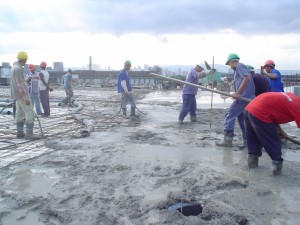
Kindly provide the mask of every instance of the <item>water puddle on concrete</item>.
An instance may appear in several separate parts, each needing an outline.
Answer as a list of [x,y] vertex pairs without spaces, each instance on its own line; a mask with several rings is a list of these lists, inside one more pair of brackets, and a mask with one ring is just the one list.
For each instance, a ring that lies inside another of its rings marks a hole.
[[283,155],[284,160],[289,161],[296,162],[300,162],[300,151],[295,152],[293,151],[287,151],[286,154]]
[[[283,218],[278,218],[274,219],[271,221],[271,225],[283,225],[281,224],[294,225],[299,224],[300,218],[300,191],[299,187],[287,187],[280,191],[279,196],[280,197],[282,201],[282,205],[283,205],[287,215]],[[289,216],[292,215],[294,216]]]
[[37,214],[33,212],[28,212],[32,209],[37,206],[38,206],[38,204],[36,205],[17,210],[12,211],[9,215],[5,216],[1,221],[3,225],[45,225],[45,224],[39,221],[39,218]]
[[128,146],[123,146],[127,150],[121,156],[121,160],[126,163],[133,163],[147,161],[163,160],[176,161],[180,162],[198,160],[209,164],[213,162],[217,164],[225,166],[236,163],[245,163],[247,155],[246,151],[235,152],[230,148],[225,150],[223,149],[219,151],[218,149],[210,147],[194,148],[188,148],[185,146],[178,146],[174,147],[170,146],[154,145],[142,145],[137,149],[136,145],[132,146]]
[[[205,91],[199,91],[196,97],[197,103],[197,108],[202,109],[206,109],[211,107],[211,100],[213,103],[213,107],[216,108],[226,108],[234,101],[230,98],[224,99],[222,99],[219,94],[214,93],[212,96],[211,92]],[[170,91],[166,92],[163,91],[159,92],[155,92],[148,94],[145,98],[140,101],[140,103],[154,103],[152,102],[166,103],[170,104],[171,103],[175,103],[182,104],[182,91]]]
[[13,176],[9,178],[11,190],[8,190],[8,192],[12,192],[16,194],[17,194],[18,197],[22,198],[22,196],[26,193],[30,193],[34,195],[35,196],[45,196],[50,192],[53,185],[59,178],[52,169],[43,170],[35,169],[22,169],[16,171]]
[[[16,199],[25,199],[27,195],[34,196],[45,196],[51,192],[52,187],[59,178],[53,169],[47,169],[42,170],[38,169],[20,169],[15,172],[8,180],[8,188],[6,189],[7,193],[14,194],[16,195]],[[10,213],[3,217],[1,221],[3,225],[40,225],[44,225],[44,223],[41,223],[37,214],[33,210],[40,205],[37,203],[33,203],[27,206],[23,206],[10,212]]]

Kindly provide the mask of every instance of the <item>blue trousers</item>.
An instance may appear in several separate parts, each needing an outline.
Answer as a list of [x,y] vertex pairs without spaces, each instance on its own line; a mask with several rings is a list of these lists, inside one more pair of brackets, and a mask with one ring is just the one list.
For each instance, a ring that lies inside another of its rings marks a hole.
[[184,94],[182,95],[183,103],[182,108],[179,116],[179,120],[182,121],[183,121],[185,117],[186,117],[189,112],[191,116],[196,116],[196,100],[195,95],[189,94]]
[[243,101],[239,100],[235,100],[231,105],[228,110],[225,116],[224,125],[224,131],[225,131],[229,132],[234,131],[235,122],[236,118],[238,118],[238,122],[243,135],[244,141],[246,138],[245,132],[244,115],[244,110],[248,103],[248,102]]
[[246,110],[244,114],[245,116],[245,123],[247,143],[248,150],[248,154],[260,156],[262,155],[262,148],[263,146],[270,158],[274,161],[282,161],[281,142],[280,136],[279,136],[277,128],[274,123],[266,123],[258,119]]
[[37,115],[41,115],[40,99],[40,98],[38,93],[30,93],[30,99],[33,106],[33,108],[34,106],[37,114]]

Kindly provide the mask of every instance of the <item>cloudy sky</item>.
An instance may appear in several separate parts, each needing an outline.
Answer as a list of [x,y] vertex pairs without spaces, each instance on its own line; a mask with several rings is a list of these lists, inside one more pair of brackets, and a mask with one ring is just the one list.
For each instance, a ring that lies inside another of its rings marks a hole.
[[82,67],[88,64],[89,56],[93,56],[93,63],[98,64],[103,68],[109,65],[113,68],[117,69],[121,68],[124,61],[129,58],[134,66],[147,64],[152,65],[164,65],[185,64],[192,65],[205,60],[211,62],[213,56],[217,64],[224,64],[229,53],[237,53],[243,63],[252,65],[257,69],[268,59],[274,59],[278,69],[300,69],[300,0],[294,0],[213,0],[207,1],[199,0],[46,0],[0,0],[0,62],[14,62],[18,51],[26,51],[29,55],[29,63],[39,64],[40,60],[46,60],[51,67],[53,61],[62,61],[66,67]]

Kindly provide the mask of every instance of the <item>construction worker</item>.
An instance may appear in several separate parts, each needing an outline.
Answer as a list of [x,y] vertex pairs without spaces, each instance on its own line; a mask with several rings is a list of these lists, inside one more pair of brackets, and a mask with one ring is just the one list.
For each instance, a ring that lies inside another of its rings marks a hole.
[[64,87],[66,93],[66,97],[63,101],[63,103],[69,105],[67,106],[72,106],[72,104],[71,99],[73,95],[72,84],[72,70],[70,69],[68,69],[67,75],[66,73],[63,77],[63,81]]
[[281,137],[279,136],[285,137],[287,136],[284,131],[280,128],[280,124],[287,123],[292,121],[296,122],[298,128],[300,128],[300,97],[297,96],[291,93],[277,92],[268,92],[260,95],[250,102],[245,109],[245,119],[246,133],[248,152],[248,168],[256,168],[258,165],[258,160],[262,153],[262,146],[272,160],[272,167],[273,175],[277,175],[281,174],[282,166],[283,162],[281,148]]
[[271,90],[271,88],[268,79],[264,76],[260,74],[256,73],[255,74],[254,67],[250,65],[247,65],[247,67],[249,71],[252,76],[253,82],[254,82],[255,90],[255,96],[257,96],[261,94],[266,92],[270,92]]
[[127,118],[127,107],[126,109],[127,104],[130,104],[131,106],[131,112],[130,116],[133,117],[137,117],[137,115],[135,113],[135,109],[136,107],[134,99],[132,93],[132,89],[128,72],[130,71],[131,65],[131,61],[127,60],[124,63],[124,67],[119,73],[118,78],[118,82],[117,87],[118,91],[122,96],[121,108],[122,108],[123,117]]
[[43,116],[48,117],[50,116],[50,112],[49,95],[49,91],[53,91],[53,90],[50,86],[50,76],[47,70],[46,69],[47,63],[43,61],[40,63],[41,71],[39,74],[40,79],[39,82],[39,86],[40,92],[39,90],[40,96],[40,100],[42,104],[43,110]]
[[273,60],[267,60],[264,65],[265,66],[261,66],[261,74],[265,76],[268,80],[270,84],[272,93],[273,92],[284,92],[283,85],[281,78],[281,73],[277,70],[275,68],[275,64]]
[[[26,63],[28,59],[28,56],[26,52],[19,52],[17,55],[17,62],[10,71],[10,79],[11,97],[16,100],[16,114],[15,119],[17,127],[17,138],[24,138],[34,140],[40,138],[33,134],[34,120],[34,111],[31,103],[29,98],[29,94],[26,81],[23,72],[23,68]],[[26,125],[26,134],[24,134],[24,122]]]
[[35,66],[33,64],[29,64],[28,66],[29,72],[26,76],[26,81],[28,82],[28,86],[31,102],[32,106],[35,107],[35,108],[37,115],[41,115],[40,99],[39,94],[39,74],[36,70]]
[[[195,87],[189,85],[185,85],[183,89],[182,95],[183,103],[181,111],[179,117],[179,124],[182,124],[184,119],[187,115],[189,112],[190,114],[191,123],[197,121],[196,110],[197,105],[196,100],[196,96],[198,89],[199,88]],[[204,69],[198,64],[187,74],[186,78],[186,82],[197,84],[199,83],[199,79],[204,77],[205,75],[205,71],[203,74]]]
[[252,99],[255,97],[255,90],[253,81],[249,71],[245,65],[239,62],[240,59],[238,55],[234,53],[228,55],[226,65],[229,65],[232,70],[234,70],[234,89],[235,93],[232,94],[232,98],[236,100],[231,104],[225,116],[224,125],[224,139],[221,141],[216,143],[217,146],[232,147],[232,143],[234,134],[235,119],[238,118],[238,122],[242,132],[243,136],[243,142],[242,146],[238,146],[243,149],[246,145],[245,129],[244,122],[244,117],[243,115],[244,109],[248,103],[248,102],[237,99],[241,96],[245,98]]

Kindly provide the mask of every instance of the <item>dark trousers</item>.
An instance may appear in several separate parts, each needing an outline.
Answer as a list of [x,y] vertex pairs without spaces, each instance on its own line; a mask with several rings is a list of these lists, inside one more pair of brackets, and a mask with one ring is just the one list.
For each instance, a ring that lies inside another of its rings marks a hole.
[[43,109],[44,115],[49,116],[50,116],[50,111],[49,96],[49,90],[47,89],[45,90],[40,90],[40,99]]
[[277,127],[272,123],[266,123],[258,119],[251,114],[247,111],[244,112],[245,118],[245,124],[247,143],[248,150],[248,154],[260,156],[262,155],[262,148],[263,146],[270,158],[274,161],[282,161],[281,154],[282,156],[281,147],[281,140],[278,133]]
[[69,104],[70,105],[71,104],[71,100],[73,96],[73,91],[70,89],[65,89],[66,94],[66,98],[64,99],[63,100],[64,105],[65,104]]
[[196,100],[195,95],[189,94],[183,94],[182,99],[183,99],[183,103],[181,111],[179,116],[179,120],[182,121],[183,121],[185,117],[186,117],[189,112],[191,116],[196,116]]

